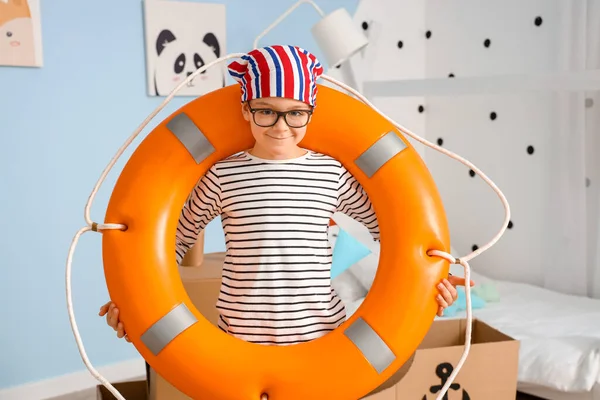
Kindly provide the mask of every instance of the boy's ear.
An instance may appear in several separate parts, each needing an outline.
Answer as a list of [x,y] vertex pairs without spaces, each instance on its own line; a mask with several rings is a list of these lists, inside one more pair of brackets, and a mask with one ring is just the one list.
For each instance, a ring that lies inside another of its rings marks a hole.
[[251,116],[251,115],[248,104],[249,103],[245,102],[241,105],[243,117],[246,121],[250,122]]

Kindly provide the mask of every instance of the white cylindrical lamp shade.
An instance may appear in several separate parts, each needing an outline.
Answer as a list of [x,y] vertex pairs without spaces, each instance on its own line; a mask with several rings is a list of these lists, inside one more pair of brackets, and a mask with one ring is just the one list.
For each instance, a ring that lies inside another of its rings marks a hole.
[[329,66],[333,67],[337,66],[365,47],[369,43],[363,32],[356,27],[351,17],[345,8],[340,8],[322,18],[321,20],[312,27],[311,31]]

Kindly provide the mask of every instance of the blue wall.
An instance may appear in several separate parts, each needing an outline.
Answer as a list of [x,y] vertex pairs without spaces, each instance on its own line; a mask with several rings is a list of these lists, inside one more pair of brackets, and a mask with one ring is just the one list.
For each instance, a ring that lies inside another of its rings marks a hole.
[[[130,0],[89,1],[73,0],[41,1],[44,67],[39,69],[0,67],[0,233],[1,262],[0,291],[0,389],[85,369],[76,346],[67,317],[64,280],[67,251],[73,234],[84,225],[83,208],[92,187],[116,150],[142,121],[164,99],[147,97],[142,12],[142,2]],[[102,268],[100,235],[88,233],[81,241],[74,258],[73,293],[77,321],[89,357],[96,367],[138,357],[135,348],[117,337],[97,315],[99,306],[108,300]],[[227,53],[249,51],[255,37],[296,0],[232,0],[221,2],[227,5]],[[302,6],[260,43],[284,42],[299,45],[311,50],[322,59],[310,33],[310,27],[319,17],[310,6]],[[92,220],[101,221],[114,183],[131,149],[117,165],[97,197],[92,210]],[[224,250],[220,221],[213,221],[207,231],[206,252]],[[352,15],[359,0],[322,0],[317,2],[326,13],[344,5]],[[177,98],[151,122],[150,128],[191,98]],[[261,16],[248,18],[256,11]]]

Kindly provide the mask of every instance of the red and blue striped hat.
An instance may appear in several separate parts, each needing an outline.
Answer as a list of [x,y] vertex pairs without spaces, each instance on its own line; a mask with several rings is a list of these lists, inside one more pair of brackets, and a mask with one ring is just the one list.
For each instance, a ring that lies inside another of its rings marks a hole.
[[316,81],[323,72],[323,67],[314,55],[299,47],[288,45],[274,45],[252,50],[247,54],[241,57],[241,61],[234,61],[228,66],[229,74],[241,84],[242,102],[265,97],[284,97],[299,100],[314,107],[316,103],[317,86]]

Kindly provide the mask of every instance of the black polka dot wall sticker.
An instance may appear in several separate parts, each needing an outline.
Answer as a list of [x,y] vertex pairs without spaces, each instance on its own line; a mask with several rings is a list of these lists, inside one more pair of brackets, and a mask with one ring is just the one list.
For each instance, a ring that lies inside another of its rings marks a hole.
[[592,108],[594,104],[594,99],[592,98],[586,98],[585,101],[585,107],[588,108]]
[[471,169],[469,170],[469,174],[471,177],[475,177],[476,175],[475,171]]
[[428,39],[430,39],[432,35],[432,33],[429,29],[425,34],[425,37]]
[[534,24],[539,27],[540,26],[542,25],[543,21],[542,17],[541,16],[537,16],[534,21]]
[[444,141],[443,140],[442,138],[438,138],[437,141],[437,145],[439,146],[443,146]]
[[402,42],[401,40],[397,42],[397,47],[400,49],[404,48],[403,47],[403,40]]
[[449,73],[448,77],[450,78],[454,78],[455,77],[454,73]]
[[491,40],[488,38],[489,39],[485,39],[484,42],[484,47],[489,48],[491,44]]
[[530,156],[531,155],[534,153],[534,147],[530,145],[530,146],[527,147],[527,152]]
[[423,113],[424,111],[424,107],[423,105],[419,105],[418,110],[419,113]]
[[364,21],[363,20],[361,27],[362,25],[362,29],[364,30],[367,30],[369,26],[368,22]]
[[491,112],[490,115],[490,119],[493,121],[497,119],[497,113],[495,112]]
[[590,178],[586,177],[585,182],[586,188],[589,187],[590,187],[591,183],[591,182]]
[[513,222],[511,221],[509,221],[507,227],[508,229],[512,229],[513,227]]
[[472,251],[474,251],[478,250],[479,246],[478,248],[478,245],[474,244],[472,247]]

